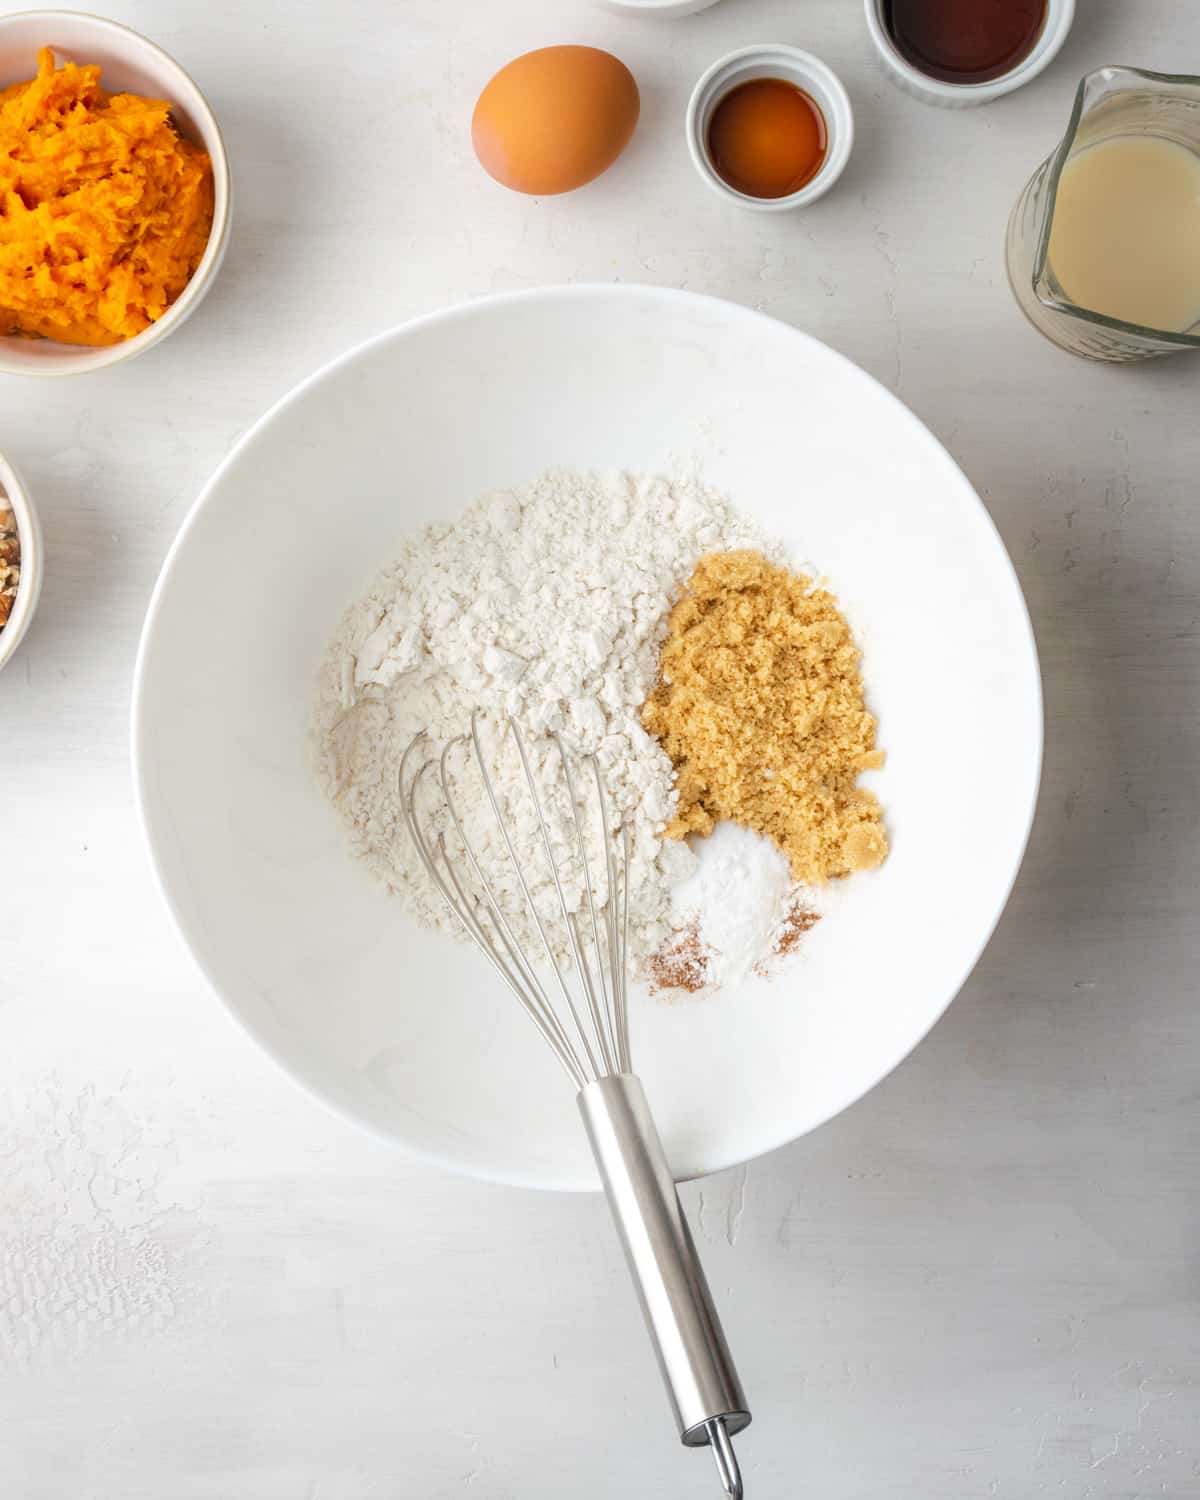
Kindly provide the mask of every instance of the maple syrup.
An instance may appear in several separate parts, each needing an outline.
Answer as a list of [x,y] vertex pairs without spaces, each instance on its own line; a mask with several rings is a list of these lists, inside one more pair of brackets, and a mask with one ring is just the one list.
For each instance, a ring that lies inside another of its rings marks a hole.
[[934,79],[957,84],[971,84],[991,81],[1011,71],[1034,49],[1046,17],[1046,0],[884,0],[882,21],[898,52],[914,67]]

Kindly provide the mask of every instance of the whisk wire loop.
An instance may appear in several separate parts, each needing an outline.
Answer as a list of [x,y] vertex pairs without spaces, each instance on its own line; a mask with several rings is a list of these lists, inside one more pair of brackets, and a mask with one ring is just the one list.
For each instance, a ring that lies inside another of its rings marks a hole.
[[[469,734],[450,741],[410,776],[410,765],[425,732],[418,734],[405,750],[398,776],[403,818],[422,863],[444,901],[522,1005],[577,1088],[630,1068],[625,956],[629,939],[629,831],[620,824],[621,862],[615,856],[610,806],[596,757],[586,757],[595,791],[604,889],[597,888],[587,842],[586,806],[561,737],[548,736],[555,750],[582,880],[583,913],[571,907],[556,854],[542,789],[523,736],[513,720],[505,722],[520,761],[566,940],[568,966],[559,963],[544,914],[539,908],[516,850],[483,745],[480,715],[473,715]],[[546,963],[535,966],[511,918],[460,812],[449,760],[462,747],[473,757],[499,836],[505,862],[512,872]],[[460,875],[442,835],[435,842],[422,824],[422,785],[432,775],[466,868]],[[563,1005],[552,1003],[543,975],[548,967]]]
[[[442,797],[471,869],[484,896],[484,907],[509,961],[517,970],[528,992],[526,1007],[535,1020],[542,1022],[543,1032],[552,1045],[557,1042],[556,1052],[572,1077],[587,1079],[579,1065],[558,1015],[542,988],[524,950],[515,935],[462,823],[450,789],[447,765],[451,749],[471,743],[465,736],[447,744],[439,759],[439,781]],[[456,877],[442,839],[439,848],[461,904],[470,908],[471,900]]]
[[[399,773],[403,819],[423,865],[445,903],[528,1014],[577,1088],[582,1088],[588,1081],[553,1009],[532,972],[523,949],[510,932],[506,920],[477,861],[469,841],[465,839],[452,801],[447,798],[444,761],[437,763],[441,793],[472,868],[484,892],[485,902],[467,895],[446,852],[444,839],[439,837],[436,850],[431,849],[417,814],[417,797],[422,778],[436,766],[432,759],[424,764],[404,789],[409,760],[425,736],[422,730],[406,748]],[[479,918],[480,908],[487,911],[509,961],[502,957]],[[439,853],[445,872],[438,866]]]
[[[471,739],[486,794],[511,865],[540,939],[546,960],[571,1017],[586,1061],[586,1067],[576,1058],[577,1065],[586,1078],[599,1076],[599,1069],[575,1001],[554,952],[541,915],[530,891],[524,869],[514,850],[506,819],[501,811],[480,738],[479,716],[476,712],[471,719]],[[530,789],[542,833],[546,854],[564,912],[565,908],[556,862],[553,857],[541,804],[534,783],[530,779]],[[509,724],[522,755],[528,778],[529,770],[524,757],[523,744],[512,720]]]
[[[609,1035],[603,1020],[612,1014],[598,927],[597,910],[579,805],[568,759],[561,740],[555,737],[580,854],[598,978],[604,1006],[603,1016],[590,971],[582,961],[576,920],[570,919],[573,952],[589,1004],[593,1024],[607,1075],[616,1072],[615,1046],[610,1046]],[[602,839],[605,847],[606,869],[610,877],[612,871],[605,803],[601,796],[599,807]],[[534,788],[523,743],[514,725],[513,729],[532,793]],[[610,909],[615,894],[610,878],[607,892],[606,911]],[[610,946],[608,958],[611,971],[616,956]],[[555,880],[561,898],[561,889],[556,872]]]
[[[621,964],[617,998],[616,1033],[621,1072],[632,1072],[629,1038],[628,994],[626,966]],[[622,841],[623,873],[621,892],[621,953],[628,955],[630,860],[630,841],[628,828],[622,825],[621,835]]]
[[[489,946],[489,955],[502,976],[520,1000],[572,1080],[582,1087],[587,1080],[579,1069],[568,1039],[555,1012],[547,1003],[520,947],[511,940],[502,913],[490,894],[483,907],[515,975]],[[439,849],[458,900],[465,909],[470,909],[470,899],[446,854],[444,840],[439,839]],[[470,914],[476,924],[468,928],[478,942],[488,944],[488,938],[477,908]]]
[[[571,957],[583,991],[600,1053],[604,1059],[603,1033],[597,1019],[597,1003],[590,970],[584,960],[576,914],[569,910],[559,871],[559,862],[555,859],[543,806],[523,740],[513,722],[509,721],[511,732],[518,751],[529,792],[537,817],[544,850],[548,862],[571,952]],[[589,1039],[571,996],[571,1012],[594,1077],[603,1075],[597,1063]],[[586,854],[580,836],[580,855],[586,877]],[[573,801],[573,794],[568,776],[568,797]],[[575,823],[578,831],[577,810],[573,808],[576,814]],[[565,772],[566,762],[564,757],[563,766]]]

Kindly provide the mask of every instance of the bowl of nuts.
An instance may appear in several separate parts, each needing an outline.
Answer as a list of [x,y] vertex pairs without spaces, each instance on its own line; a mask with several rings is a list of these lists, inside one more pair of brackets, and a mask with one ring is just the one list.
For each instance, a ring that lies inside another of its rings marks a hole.
[[10,463],[0,453],[0,671],[11,661],[34,614],[41,585],[43,548],[40,528],[25,486]]

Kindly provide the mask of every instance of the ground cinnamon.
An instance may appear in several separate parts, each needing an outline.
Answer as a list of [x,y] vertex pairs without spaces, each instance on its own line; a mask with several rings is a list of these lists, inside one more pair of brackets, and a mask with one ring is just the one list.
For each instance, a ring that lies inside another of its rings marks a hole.
[[709,981],[709,960],[711,951],[701,938],[698,918],[693,918],[683,926],[675,930],[662,946],[645,962],[651,995],[665,990],[678,990],[694,994],[705,988]]
[[772,952],[774,956],[786,956],[795,950],[802,938],[821,919],[820,914],[802,905],[799,898],[795,898],[783,917],[773,935]]

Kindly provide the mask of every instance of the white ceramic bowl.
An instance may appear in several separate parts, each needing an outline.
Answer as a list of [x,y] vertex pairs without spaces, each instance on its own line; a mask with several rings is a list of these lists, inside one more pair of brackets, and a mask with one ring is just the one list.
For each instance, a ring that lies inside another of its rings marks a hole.
[[695,14],[716,4],[718,0],[598,0],[603,8],[616,13],[654,18],[676,18]]
[[14,513],[21,550],[21,573],[15,603],[6,625],[0,631],[0,671],[11,661],[33,618],[40,594],[44,564],[44,548],[39,522],[27,489],[14,467],[4,456],[0,454],[0,490],[4,491],[0,506],[7,505]]
[[[835,73],[822,60],[802,50],[782,44],[747,46],[718,59],[699,79],[688,103],[685,126],[688,146],[696,170],[709,187],[728,202],[756,211],[777,212],[801,207],[815,201],[833,186],[849,160],[854,134],[853,113],[846,90]],[[827,134],[826,156],[817,174],[798,191],[785,197],[766,199],[743,194],[725,182],[712,164],[708,141],[710,122],[719,103],[731,90],[748,81],[760,77],[781,78],[796,84],[818,104],[824,117]]]
[[454,517],[481,491],[526,482],[546,466],[661,472],[692,466],[785,545],[791,557],[825,569],[863,642],[865,679],[889,761],[874,782],[885,804],[893,851],[882,869],[847,881],[792,963],[772,982],[753,980],[691,1003],[662,1004],[634,990],[632,1049],[677,1173],[691,1176],[749,1159],[819,1125],[885,1076],[935,1022],[971,970],[1004,904],[1026,843],[1040,773],[1041,713],[1036,651],[1018,582],[986,510],[944,449],[900,402],[850,362],[798,330],[737,305],[665,288],[586,284],[483,299],[385,333],[309,378],[244,436],[199,497],[169,554],[149,609],[135,676],[132,731],[138,806],[159,880],[180,931],[226,1006],[292,1076],[352,1120],[442,1166],[533,1187],[595,1187],[594,1167],[558,1064],[476,951],[415,926],[348,854],[340,821],[315,782],[308,734],[318,664],[343,612],[413,527]]
[[1019,88],[1042,72],[1059,52],[1071,28],[1075,11],[1075,0],[1048,0],[1046,19],[1033,49],[1017,66],[994,80],[973,84],[956,84],[932,78],[909,63],[897,49],[888,34],[883,20],[884,0],[864,0],[867,27],[877,51],[892,79],[905,91],[927,102],[944,107],[959,108],[983,104]]
[[232,204],[229,165],[221,133],[205,98],[187,73],[163,50],[143,36],[116,22],[73,11],[47,10],[0,15],[0,89],[35,75],[37,51],[48,45],[63,59],[101,65],[101,84],[111,92],[132,92],[169,101],[181,133],[207,150],[213,165],[215,196],[213,227],[201,264],[181,295],[159,320],[133,339],[102,348],[85,348],[39,339],[0,336],[0,373],[56,377],[99,370],[141,354],[163,340],[191,315],[212,285],[224,256],[229,238]]

